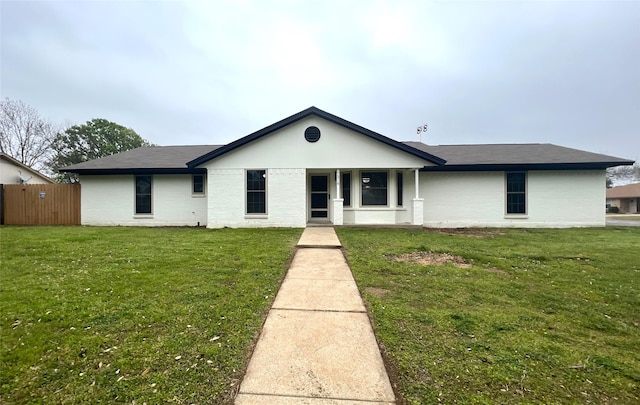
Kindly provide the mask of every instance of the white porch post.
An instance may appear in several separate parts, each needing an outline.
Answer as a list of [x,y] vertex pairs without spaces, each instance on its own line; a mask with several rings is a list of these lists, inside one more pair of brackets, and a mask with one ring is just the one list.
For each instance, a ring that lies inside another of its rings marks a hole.
[[336,171],[336,191],[335,196],[337,197],[333,199],[333,221],[332,221],[334,225],[343,225],[343,199],[340,193],[341,188],[340,183],[341,177],[339,168]]
[[424,225],[424,199],[420,198],[419,189],[419,169],[415,169],[414,173],[415,185],[415,197],[413,200],[413,212],[412,225]]

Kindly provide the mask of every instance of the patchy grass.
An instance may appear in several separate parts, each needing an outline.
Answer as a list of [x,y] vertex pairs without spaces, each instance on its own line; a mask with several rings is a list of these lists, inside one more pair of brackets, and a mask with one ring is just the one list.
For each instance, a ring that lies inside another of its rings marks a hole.
[[0,317],[0,403],[185,403],[231,403],[266,314],[282,278],[301,230],[282,229],[212,230],[181,228],[163,228],[1,227]]
[[[629,404],[640,402],[640,228],[609,228],[597,229],[527,230],[475,230],[450,232],[409,229],[375,229],[341,228],[337,230],[357,282],[372,316],[376,334],[383,348],[401,403],[417,404],[438,403],[557,403]],[[461,257],[470,268],[456,266],[456,262],[433,263],[416,260],[397,260],[408,257],[434,257]]]

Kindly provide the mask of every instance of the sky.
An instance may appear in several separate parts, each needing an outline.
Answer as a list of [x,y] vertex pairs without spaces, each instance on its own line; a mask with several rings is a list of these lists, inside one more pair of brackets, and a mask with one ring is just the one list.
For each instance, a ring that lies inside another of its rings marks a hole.
[[[60,125],[81,124],[94,118],[105,118],[135,130],[142,137],[157,145],[225,144],[313,106],[399,141],[417,141],[435,145],[503,143],[551,143],[640,161],[640,1],[404,1],[348,0],[266,1],[14,1],[0,0],[1,45],[0,95],[33,105],[43,117]],[[416,128],[426,124],[428,131],[418,135]]]

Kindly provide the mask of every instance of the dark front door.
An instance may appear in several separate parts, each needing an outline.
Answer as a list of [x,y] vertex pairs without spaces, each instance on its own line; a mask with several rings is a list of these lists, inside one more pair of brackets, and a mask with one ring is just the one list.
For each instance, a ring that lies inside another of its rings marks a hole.
[[311,211],[311,218],[328,218],[328,202],[329,198],[328,189],[328,175],[311,175],[310,199],[311,203],[310,207]]

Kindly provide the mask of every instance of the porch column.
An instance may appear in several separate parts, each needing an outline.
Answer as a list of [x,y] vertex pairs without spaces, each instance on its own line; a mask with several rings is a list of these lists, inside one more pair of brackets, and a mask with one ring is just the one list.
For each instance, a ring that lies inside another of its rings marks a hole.
[[419,189],[419,169],[415,169],[414,173],[415,185],[415,197],[413,200],[413,208],[412,225],[424,225],[424,199],[420,198]]
[[336,171],[336,191],[335,196],[337,197],[333,199],[333,222],[332,220],[333,225],[343,225],[343,203],[344,199],[340,197],[342,197],[340,192],[341,190],[340,180],[341,180],[340,170],[338,168]]

